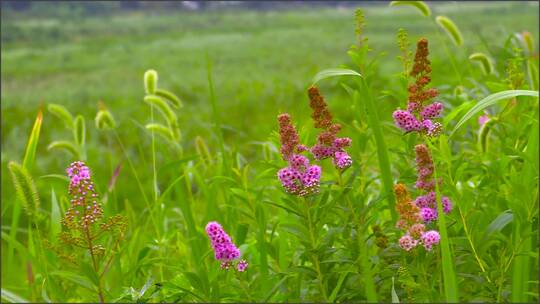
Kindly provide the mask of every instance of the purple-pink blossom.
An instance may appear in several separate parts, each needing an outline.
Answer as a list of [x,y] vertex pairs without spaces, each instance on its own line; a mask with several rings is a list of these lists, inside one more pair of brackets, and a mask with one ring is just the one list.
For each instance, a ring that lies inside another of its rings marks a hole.
[[418,243],[418,241],[413,238],[409,235],[404,235],[399,239],[399,243],[400,247],[407,251],[409,251],[415,247]]
[[430,251],[432,250],[432,246],[438,244],[440,241],[440,236],[438,232],[434,230],[431,230],[426,232],[421,235],[421,240],[423,245],[426,250]]

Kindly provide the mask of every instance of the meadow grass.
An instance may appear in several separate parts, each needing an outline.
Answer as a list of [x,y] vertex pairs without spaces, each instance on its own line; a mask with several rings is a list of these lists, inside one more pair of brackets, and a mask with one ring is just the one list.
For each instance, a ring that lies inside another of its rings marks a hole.
[[[538,3],[493,3],[429,4],[432,15],[426,16],[408,5],[365,7],[365,30],[372,51],[360,63],[346,53],[356,43],[354,9],[307,9],[255,12],[238,10],[198,12],[143,11],[94,17],[41,15],[25,18],[24,13],[3,12],[2,31],[2,299],[10,301],[97,301],[97,289],[103,290],[105,301],[347,301],[475,301],[537,301],[538,145],[538,108],[537,87],[530,71],[538,70]],[[429,143],[442,185],[439,190],[454,201],[454,211],[440,220],[442,243],[431,252],[422,249],[409,253],[399,249],[391,184],[400,182],[414,189],[414,146],[422,140],[413,134],[404,135],[392,122],[392,111],[405,106],[407,95],[396,37],[399,28],[405,28],[413,45],[421,37],[429,38],[433,86],[439,89],[445,107],[442,137]],[[302,142],[314,142],[316,134],[311,121],[307,90],[318,71],[342,66],[361,72],[362,78],[342,76],[317,82],[336,120],[343,125],[342,135],[352,138],[353,166],[343,173],[324,162],[320,195],[301,200],[284,192],[275,174],[285,163],[280,157],[276,115],[290,112]],[[76,157],[89,164],[107,218],[120,213],[128,222],[125,238],[105,243],[110,257],[100,271],[64,267],[64,261],[44,242],[57,243],[60,221],[69,206],[65,169]],[[245,273],[224,272],[215,260],[203,227],[211,220],[219,220],[250,265]],[[515,82],[524,77],[517,87],[505,81],[508,61],[514,58],[512,34],[528,30],[534,39],[532,55],[525,50],[521,70],[513,71]],[[41,203],[37,212],[25,213],[23,200],[33,200],[29,185],[17,194],[10,173],[15,171],[23,182],[26,169],[33,179]],[[502,98],[491,98],[488,109],[494,120],[481,131],[476,119],[483,112],[466,113],[488,94],[515,89]],[[177,95],[164,104],[153,102],[142,75],[151,68],[159,73],[157,88]],[[435,21],[440,14],[451,19],[462,33],[460,46]],[[104,109],[115,119],[112,130],[93,122],[98,111]],[[468,58],[474,53],[483,53],[493,65],[487,70]],[[54,116],[50,103],[64,106],[71,114]]]

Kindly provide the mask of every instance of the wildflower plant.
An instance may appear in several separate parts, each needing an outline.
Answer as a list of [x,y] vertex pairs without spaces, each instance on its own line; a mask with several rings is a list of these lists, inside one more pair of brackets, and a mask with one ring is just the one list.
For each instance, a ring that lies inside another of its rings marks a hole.
[[429,52],[428,47],[428,40],[424,38],[419,40],[417,44],[417,48],[412,69],[409,74],[415,81],[408,86],[408,104],[405,110],[399,109],[393,112],[393,116],[396,126],[408,133],[411,132],[418,132],[431,137],[436,136],[441,132],[442,127],[441,123],[433,121],[435,118],[439,117],[443,109],[443,104],[439,102],[428,103],[439,94],[436,89],[427,87],[431,81],[431,66],[428,57]]
[[[120,241],[124,239],[127,226],[126,219],[121,215],[105,218],[102,204],[93,181],[90,169],[81,161],[75,161],[65,170],[70,180],[69,185],[70,206],[61,221],[64,230],[59,234],[60,244],[49,246],[56,252],[59,257],[73,265],[78,266],[89,277],[96,278],[95,283],[98,296],[101,303],[105,302],[102,278],[108,270]],[[85,253],[90,254],[91,265],[84,260]]]

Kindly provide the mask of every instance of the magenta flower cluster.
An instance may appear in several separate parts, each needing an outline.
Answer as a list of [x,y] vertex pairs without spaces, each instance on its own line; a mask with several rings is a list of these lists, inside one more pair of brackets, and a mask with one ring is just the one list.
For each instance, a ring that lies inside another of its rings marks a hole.
[[418,118],[413,114],[414,112],[410,110],[418,107],[416,102],[414,106],[409,105],[407,110],[398,110],[394,111],[393,116],[396,126],[407,132],[411,132],[415,131],[424,133],[429,136],[435,136],[440,133],[442,126],[439,122],[433,122],[433,119],[437,117],[442,113],[443,107],[442,103],[436,102],[422,109]]
[[345,147],[349,147],[353,141],[347,137],[343,137],[341,138],[335,138],[333,142],[330,146],[319,143],[313,146],[310,150],[314,158],[319,161],[328,158],[332,157],[332,161],[335,167],[342,170],[346,169],[352,165],[352,159],[348,153],[344,149]]
[[[234,266],[234,261],[240,257],[240,251],[235,245],[232,241],[229,235],[225,232],[220,224],[214,221],[207,224],[205,230],[207,234],[210,239],[212,248],[213,248],[216,260],[221,261],[221,268],[228,270]],[[244,272],[247,268],[248,264],[246,260],[241,260],[237,263],[236,268],[239,272]]]
[[90,170],[83,161],[75,161],[65,170],[70,179],[69,188],[69,194],[73,197],[70,201],[71,205],[69,209],[67,210],[65,218],[65,223],[70,226],[73,225],[80,225],[83,227],[87,227],[100,219],[103,215],[103,210],[101,205],[98,201],[98,194],[96,193],[94,184],[92,180]]
[[321,174],[321,168],[316,165],[310,165],[308,157],[298,154],[293,154],[289,160],[289,166],[281,169],[278,172],[278,177],[286,191],[289,193],[303,196],[309,194],[318,192],[319,190]]

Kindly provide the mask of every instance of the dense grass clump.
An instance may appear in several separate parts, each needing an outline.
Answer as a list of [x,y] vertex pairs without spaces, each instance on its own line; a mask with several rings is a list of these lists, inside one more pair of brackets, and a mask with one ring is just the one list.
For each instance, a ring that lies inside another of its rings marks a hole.
[[60,11],[49,13],[2,11],[2,300],[9,302],[333,302],[337,301],[398,302],[538,302],[538,283],[538,4],[521,2],[441,4],[395,1],[362,9],[318,9],[267,11],[236,10],[188,12],[140,11],[87,16]]

